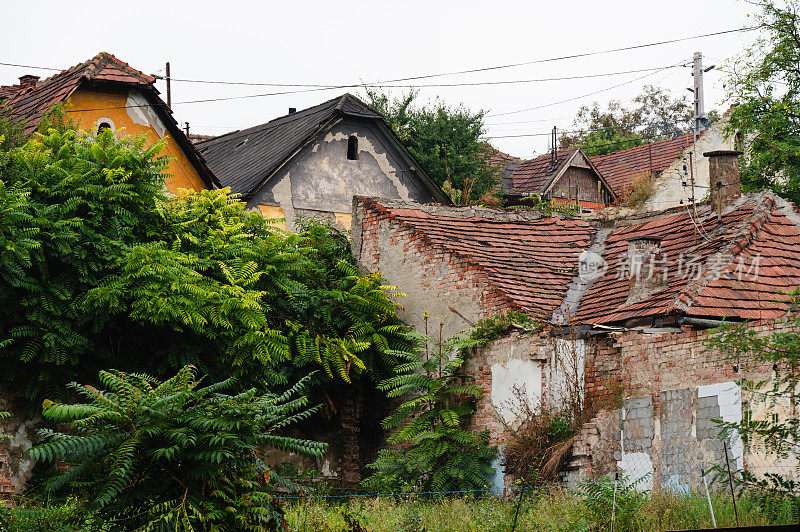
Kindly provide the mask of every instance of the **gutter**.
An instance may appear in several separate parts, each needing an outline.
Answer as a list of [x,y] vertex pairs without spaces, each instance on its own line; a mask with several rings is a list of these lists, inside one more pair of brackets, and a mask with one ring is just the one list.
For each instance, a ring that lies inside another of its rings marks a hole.
[[705,328],[716,328],[722,325],[727,324],[733,323],[733,322],[724,320],[716,319],[697,318],[689,317],[682,317],[678,319],[678,323],[682,325],[684,324],[689,325]]

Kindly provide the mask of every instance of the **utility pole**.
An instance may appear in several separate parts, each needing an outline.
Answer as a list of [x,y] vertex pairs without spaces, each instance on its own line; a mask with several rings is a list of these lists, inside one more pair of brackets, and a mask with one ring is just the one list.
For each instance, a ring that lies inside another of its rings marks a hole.
[[171,86],[170,67],[170,63],[166,61],[166,79],[167,101],[167,105],[171,110]]
[[708,118],[704,110],[704,97],[703,74],[715,68],[715,64],[703,69],[702,52],[695,52],[693,56],[693,72],[694,88],[690,89],[694,94],[694,124],[693,128],[696,141],[700,133],[708,128]]
[[185,133],[188,138],[189,135],[189,130],[190,132],[189,125],[189,121],[185,122]]

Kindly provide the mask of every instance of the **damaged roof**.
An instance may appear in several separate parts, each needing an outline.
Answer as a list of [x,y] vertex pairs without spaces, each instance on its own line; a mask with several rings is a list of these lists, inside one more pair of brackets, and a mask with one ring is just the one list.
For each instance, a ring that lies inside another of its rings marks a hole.
[[[740,319],[773,319],[786,313],[785,292],[800,286],[800,213],[794,205],[771,192],[745,194],[724,211],[720,222],[710,202],[697,204],[696,211],[683,206],[649,214],[614,220],[525,217],[518,211],[494,211],[503,214],[481,215],[476,208],[474,216],[441,213],[425,212],[421,206],[387,207],[374,200],[363,199],[367,208],[382,210],[431,244],[470,261],[488,276],[489,282],[517,307],[538,319],[553,321],[566,308],[572,308],[572,324],[623,324],[630,320],[665,316]],[[640,299],[630,298],[632,281],[628,259],[629,242],[642,238],[661,243],[655,270],[662,275],[665,283]],[[579,256],[587,249],[597,253],[608,266],[601,275],[587,282],[578,277]]]
[[541,320],[549,320],[564,298],[568,285],[577,273],[577,255],[591,243],[596,229],[583,220],[540,217],[537,213],[526,213],[518,211],[496,211],[494,215],[489,209],[457,208],[448,209],[454,215],[434,214],[425,206],[407,207],[392,207],[389,202],[380,203],[376,200],[362,198],[365,208],[377,210],[386,214],[403,226],[413,231],[430,244],[453,253],[477,266],[488,278],[489,284],[503,294],[518,308]]
[[58,104],[65,103],[77,89],[87,86],[108,86],[130,88],[134,87],[138,88],[166,127],[171,137],[175,140],[205,183],[210,188],[221,188],[219,181],[193,145],[178,126],[171,110],[159,96],[159,92],[154,85],[156,78],[145,74],[107,52],[101,52],[89,60],[65,70],[46,79],[29,84],[0,86],[0,106],[10,111],[11,118],[23,122],[25,134],[29,134],[35,131],[44,117]]
[[693,144],[693,134],[687,134],[670,139],[657,141],[632,148],[589,158],[618,196],[626,194],[637,177],[646,174],[657,176],[666,169],[683,154],[686,149]]
[[[678,207],[647,216],[621,220],[605,240],[603,256],[609,266],[606,274],[594,282],[582,298],[575,318],[582,323],[610,324],[647,316],[680,315],[699,317],[746,319],[766,319],[778,317],[786,312],[785,296],[777,291],[787,291],[800,286],[800,215],[794,205],[772,193],[763,192],[744,196],[718,220],[716,211],[709,202],[697,204],[697,213],[687,207]],[[660,250],[657,267],[658,273],[667,277],[664,286],[645,299],[628,302],[631,279],[626,274],[628,241],[642,237],[660,239]]]
[[[216,137],[210,140],[198,142],[197,146],[223,184],[246,199],[250,197],[265,184],[284,163],[293,157],[300,148],[343,117],[377,120],[384,127],[384,131],[399,150],[413,161],[413,157],[385,123],[383,116],[353,95],[348,93],[312,107],[289,114],[260,125]],[[448,204],[450,200],[442,190],[420,170],[420,165],[415,161],[416,173],[438,201]]]

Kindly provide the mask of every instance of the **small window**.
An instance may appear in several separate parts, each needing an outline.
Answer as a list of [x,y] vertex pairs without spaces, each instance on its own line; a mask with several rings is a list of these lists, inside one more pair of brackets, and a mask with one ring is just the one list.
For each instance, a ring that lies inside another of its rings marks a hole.
[[351,135],[348,139],[347,154],[347,160],[358,160],[358,139],[355,135]]
[[115,126],[113,121],[109,118],[105,117],[100,117],[96,122],[96,132],[98,135],[102,132],[106,130],[111,130],[113,133],[115,130]]

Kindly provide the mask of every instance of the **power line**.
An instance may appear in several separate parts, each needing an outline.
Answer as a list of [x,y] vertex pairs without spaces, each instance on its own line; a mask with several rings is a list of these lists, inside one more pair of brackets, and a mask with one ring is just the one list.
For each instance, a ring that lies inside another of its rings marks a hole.
[[[626,126],[619,125],[615,126],[610,126],[594,128],[576,129],[571,130],[567,129],[558,130],[558,133],[578,134],[604,131],[625,129]],[[678,127],[679,123],[689,122],[693,119],[690,118],[686,119],[663,120],[641,123],[636,125],[635,127],[644,128],[651,126],[664,126],[668,125]],[[552,131],[547,132],[513,135],[515,137],[551,135]],[[637,133],[634,128],[631,132]],[[489,137],[492,138],[499,138],[497,137]]]
[[[409,88],[432,87],[450,87],[496,85],[558,81],[604,77],[634,73],[658,71],[668,67],[653,67],[647,68],[614,72],[568,76],[530,79],[493,81],[448,83],[414,84],[397,85],[392,83],[407,81],[411,78],[391,80],[384,82],[364,82],[356,84],[342,85],[337,87],[359,87],[364,86],[386,88]],[[271,83],[230,82],[181,79],[169,78],[174,82],[178,81],[200,83],[245,86],[299,87],[312,88],[329,88],[331,84]]]
[[684,63],[680,63],[678,64],[663,68],[628,81],[602,89],[594,91],[578,96],[546,104],[518,110],[499,113],[493,113],[486,116],[502,116],[522,113],[534,110],[550,107],[577,100],[590,96],[605,92],[639,81],[659,72],[670,69],[686,65]]
[[[470,69],[465,70],[414,76],[389,80],[382,83],[391,83],[448,76],[474,73],[498,70],[530,65],[587,57],[651,47],[697,39],[728,34],[751,31],[757,27],[744,27],[697,35],[622,47],[597,51],[579,53],[549,58]],[[216,81],[206,80],[184,80],[179,81],[202,83],[223,84],[256,85],[255,83],[245,82]],[[256,84],[270,86],[281,86],[274,84]],[[171,78],[175,81],[179,79]]]
[[[397,85],[389,85],[351,84],[347,85],[326,86],[293,90],[256,94],[202,99],[179,102],[173,102],[173,106],[175,105],[214,102],[257,98],[280,95],[323,91],[327,90],[352,88],[359,87],[400,87]],[[601,92],[605,91],[634,82],[667,69],[674,68],[681,65],[673,65],[671,66],[642,70],[650,71],[644,76],[597,92]],[[150,107],[151,103],[142,105],[136,105],[68,110],[67,112],[77,112],[94,111],[114,109],[124,109],[138,107]],[[476,84],[515,83],[513,82],[486,82],[468,83],[469,85]],[[587,76],[571,76],[557,79],[580,79]],[[590,77],[595,77],[609,75],[616,75],[621,73],[610,73],[608,74],[587,75]],[[526,82],[529,80],[521,80],[520,82]],[[406,87],[414,87],[411,84]],[[556,104],[549,104],[544,106],[552,105]]]
[[4,66],[24,68],[33,69],[43,70],[58,71],[62,71],[66,69],[61,68],[55,68],[36,66],[20,64],[0,62],[0,66]]
[[[728,34],[751,31],[758,27],[744,27],[684,37],[597,51],[585,52],[548,58],[456,71],[413,76],[388,80],[382,83],[392,83],[482,72],[498,70],[530,65],[587,57],[651,47]],[[262,86],[300,86],[326,89],[331,87],[323,85],[309,85],[287,84],[206,80],[198,80],[175,78],[171,78],[171,81],[175,81],[214,84]],[[2,66],[58,71],[65,69],[0,62]]]

